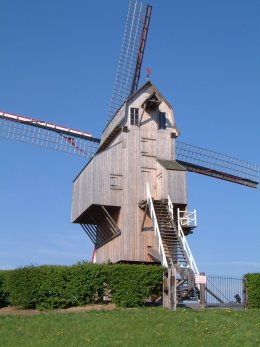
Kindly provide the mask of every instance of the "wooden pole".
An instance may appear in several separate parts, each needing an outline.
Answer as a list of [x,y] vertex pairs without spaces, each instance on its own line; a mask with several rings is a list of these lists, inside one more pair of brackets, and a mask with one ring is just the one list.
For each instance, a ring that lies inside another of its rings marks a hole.
[[[206,304],[205,297],[205,284],[200,284],[200,309],[205,309],[205,302]],[[205,273],[203,272],[201,272],[200,275],[205,276]]]
[[171,310],[175,311],[177,306],[176,283],[176,269],[174,266],[170,266],[167,271],[164,272],[163,277],[163,307],[167,308]]

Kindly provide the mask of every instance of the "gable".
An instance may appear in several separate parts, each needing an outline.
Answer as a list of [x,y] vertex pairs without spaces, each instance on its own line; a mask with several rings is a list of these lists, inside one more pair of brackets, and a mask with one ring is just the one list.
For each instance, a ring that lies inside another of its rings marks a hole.
[[128,120],[129,118],[129,107],[138,107],[140,110],[140,118],[142,118],[145,112],[149,112],[157,109],[164,104],[162,112],[166,112],[168,117],[169,123],[169,128],[175,128],[176,135],[180,133],[178,131],[175,127],[173,111],[171,106],[168,102],[162,95],[156,87],[148,80],[143,86],[139,88],[136,92],[129,97],[110,121],[105,128],[102,135],[101,141],[101,145],[105,142],[107,142],[107,138],[111,138],[111,134],[115,132],[115,128],[123,128],[129,124]]

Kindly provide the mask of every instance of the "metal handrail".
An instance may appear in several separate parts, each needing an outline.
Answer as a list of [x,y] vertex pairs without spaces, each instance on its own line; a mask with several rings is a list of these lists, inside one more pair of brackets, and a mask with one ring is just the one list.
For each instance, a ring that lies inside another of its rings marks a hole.
[[168,267],[168,264],[164,249],[160,232],[158,224],[154,207],[150,191],[149,186],[147,181],[147,204],[149,208],[150,215],[153,222],[154,232],[157,238],[158,243],[159,247],[159,253],[161,257],[162,257],[161,262],[163,266]]
[[[182,211],[178,208],[177,212],[178,214],[178,220],[182,226],[187,226],[196,227],[197,225],[197,215],[196,210],[192,211]],[[182,212],[183,216],[181,218],[181,214]]]
[[[199,271],[193,256],[190,248],[187,241],[180,224],[179,219],[178,221],[178,235],[181,242],[184,250],[187,256],[187,260],[191,269],[192,269],[195,275],[199,275]],[[173,205],[169,196],[168,194],[168,208],[171,219],[174,221],[173,209]]]

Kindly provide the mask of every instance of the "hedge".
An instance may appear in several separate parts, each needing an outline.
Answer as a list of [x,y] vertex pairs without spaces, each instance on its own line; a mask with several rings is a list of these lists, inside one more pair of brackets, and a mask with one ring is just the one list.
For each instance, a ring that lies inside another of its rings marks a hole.
[[112,302],[125,307],[134,307],[142,305],[149,296],[153,296],[160,295],[162,288],[162,280],[163,268],[158,266],[109,264],[101,265],[85,263],[81,263],[73,266],[29,266],[7,271],[0,271],[0,306],[4,306],[9,305],[18,307],[45,310],[43,309],[65,308],[75,306],[82,306],[87,304],[100,302],[103,300],[103,296],[108,294],[112,296]]
[[117,304],[126,307],[132,307],[141,306],[144,302],[149,296],[156,296],[161,295],[162,291],[162,282],[163,268],[158,266],[136,265],[113,265],[107,267],[108,273],[107,279],[108,281],[107,285],[109,290],[111,291],[112,301]]
[[248,305],[249,308],[260,308],[260,273],[254,273],[250,274],[247,274],[244,276],[247,295]]
[[0,271],[0,308],[7,306],[8,306],[9,303],[8,298],[8,294],[5,288],[6,279],[8,272],[9,271],[2,271],[4,270]]

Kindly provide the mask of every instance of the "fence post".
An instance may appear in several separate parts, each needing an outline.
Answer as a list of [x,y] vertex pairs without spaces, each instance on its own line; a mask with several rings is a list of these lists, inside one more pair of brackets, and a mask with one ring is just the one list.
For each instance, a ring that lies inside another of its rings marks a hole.
[[163,277],[163,307],[167,308],[174,311],[176,310],[177,303],[176,286],[176,268],[173,266],[168,268],[168,270],[164,272]]
[[[205,303],[206,305],[205,296],[205,288],[206,284],[200,284],[200,309],[205,309]],[[205,273],[203,272],[200,273],[201,276],[205,276]]]
[[242,281],[243,299],[243,304],[244,308],[248,308],[248,298],[247,291],[246,282],[246,278],[244,274]]

